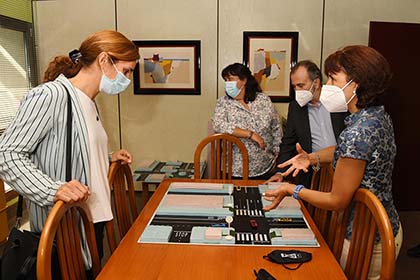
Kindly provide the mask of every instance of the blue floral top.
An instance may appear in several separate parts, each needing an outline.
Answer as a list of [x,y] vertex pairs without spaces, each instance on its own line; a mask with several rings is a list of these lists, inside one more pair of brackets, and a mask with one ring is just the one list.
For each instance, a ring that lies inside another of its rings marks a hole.
[[[235,128],[247,129],[255,132],[261,136],[264,140],[266,147],[263,152],[256,142],[250,139],[239,138],[245,145],[247,149],[249,157],[249,177],[253,177],[261,175],[267,172],[271,168],[274,163],[275,159],[274,153],[278,153],[283,133],[278,114],[269,97],[261,93],[257,93],[256,99],[248,104],[249,110],[242,106],[239,101],[230,98],[226,96],[221,97],[217,101],[213,118],[213,128],[215,132],[222,133],[232,134]],[[242,155],[237,147],[233,145],[233,161],[232,172],[233,176],[242,177]]]
[[[358,159],[366,161],[365,173],[361,182],[361,187],[367,189],[376,195],[382,203],[388,214],[393,229],[394,237],[397,233],[399,228],[399,217],[393,202],[392,191],[392,175],[394,160],[396,153],[396,148],[393,127],[391,118],[385,111],[383,106],[373,106],[358,111],[347,117],[345,120],[346,127],[339,136],[339,140],[334,155],[333,168],[335,169],[338,158],[349,158]],[[354,213],[352,213],[349,225],[347,226],[346,238],[350,240]],[[376,240],[379,241],[378,234]]]

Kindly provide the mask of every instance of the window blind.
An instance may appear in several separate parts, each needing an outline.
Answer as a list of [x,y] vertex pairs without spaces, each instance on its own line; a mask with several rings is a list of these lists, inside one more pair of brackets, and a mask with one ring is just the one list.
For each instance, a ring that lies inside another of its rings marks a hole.
[[28,91],[30,87],[30,82],[27,73],[27,57],[24,34],[23,32],[1,27],[0,28],[0,136],[12,120],[16,113],[21,99]]

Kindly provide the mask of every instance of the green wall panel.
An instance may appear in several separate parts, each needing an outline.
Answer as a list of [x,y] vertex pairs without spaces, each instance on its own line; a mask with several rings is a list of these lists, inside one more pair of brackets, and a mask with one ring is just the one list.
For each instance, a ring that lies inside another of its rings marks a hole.
[[28,22],[32,23],[32,15],[31,0],[0,0],[0,15],[1,15]]

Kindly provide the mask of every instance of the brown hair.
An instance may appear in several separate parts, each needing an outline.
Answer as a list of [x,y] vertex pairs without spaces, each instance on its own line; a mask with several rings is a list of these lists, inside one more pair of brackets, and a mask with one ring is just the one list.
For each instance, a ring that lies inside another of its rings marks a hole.
[[348,46],[332,54],[326,58],[324,72],[327,76],[343,71],[347,76],[347,81],[354,80],[359,86],[356,91],[358,99],[356,106],[359,108],[364,108],[381,104],[380,97],[390,85],[392,77],[392,73],[388,62],[379,52],[372,48],[361,45],[357,45],[353,46]]
[[116,31],[110,30],[97,31],[91,35],[85,41],[84,40],[79,48],[81,56],[75,63],[66,55],[56,56],[49,64],[47,69],[44,74],[44,78],[43,82],[46,82],[54,80],[62,73],[68,78],[74,77],[79,72],[81,68],[86,67],[92,64],[101,52],[106,52],[115,63],[120,60],[127,61],[131,61],[138,60],[140,56],[137,48],[132,41],[128,39],[122,34]]

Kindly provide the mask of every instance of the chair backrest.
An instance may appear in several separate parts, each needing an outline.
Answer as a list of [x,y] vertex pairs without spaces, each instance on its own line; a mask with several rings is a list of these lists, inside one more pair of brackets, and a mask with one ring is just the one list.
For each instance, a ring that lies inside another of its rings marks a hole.
[[242,155],[243,163],[243,172],[242,176],[244,180],[248,179],[249,165],[248,152],[245,146],[240,139],[232,135],[218,133],[216,134],[210,135],[203,139],[198,145],[195,151],[194,158],[194,178],[199,179],[200,177],[200,161],[202,150],[208,145],[210,145],[210,157],[207,167],[210,170],[209,175],[210,179],[232,179],[232,167],[233,159],[232,155],[233,145],[236,145],[239,149]]
[[[330,192],[332,187],[333,178],[334,172],[331,163],[327,164],[322,164],[320,168],[317,172],[313,172],[311,184],[311,189],[323,192]],[[318,208],[308,203],[307,207],[310,214],[321,233],[325,237],[327,236],[328,228],[332,211]]]
[[9,232],[7,214],[7,206],[5,193],[4,184],[2,180],[0,178],[0,244],[1,244],[6,241]]
[[[137,210],[135,194],[133,177],[130,166],[127,164],[122,164],[119,160],[111,163],[108,176],[109,184],[112,191],[113,189],[113,201],[120,237],[122,239],[128,231],[138,214]],[[109,231],[111,226],[107,223],[107,228],[108,239],[111,234]],[[110,248],[112,252],[114,248]]]
[[94,276],[98,275],[100,268],[100,263],[97,248],[94,227],[90,217],[89,211],[85,210],[86,205],[82,203],[65,203],[62,201],[57,201],[47,217],[40,239],[37,256],[37,279],[49,280],[52,279],[51,262],[53,243],[56,239],[58,257],[61,271],[61,276],[63,280],[70,279],[86,279],[86,272],[82,254],[81,239],[81,226],[80,219],[82,221],[88,244],[92,260],[92,271]]
[[382,262],[381,266],[380,279],[385,280],[394,279],[395,263],[395,244],[394,237],[390,221],[386,211],[379,199],[371,192],[365,189],[358,188],[354,196],[352,206],[348,207],[344,212],[334,212],[331,221],[331,226],[329,232],[331,240],[335,239],[332,249],[335,256],[341,255],[346,228],[352,207],[354,207],[354,216],[349,250],[346,265],[344,271],[348,279],[367,279],[372,257],[376,234],[378,231],[381,239],[382,251]]

